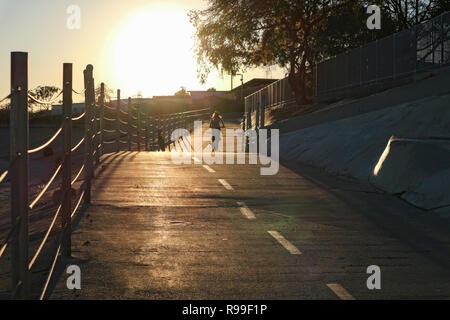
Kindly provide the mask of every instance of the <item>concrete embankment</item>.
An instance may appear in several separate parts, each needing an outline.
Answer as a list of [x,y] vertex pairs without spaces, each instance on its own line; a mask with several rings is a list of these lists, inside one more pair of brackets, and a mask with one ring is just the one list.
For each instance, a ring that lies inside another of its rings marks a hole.
[[[416,206],[428,210],[436,210],[444,215],[450,210],[450,93],[437,96],[431,96],[347,118],[324,123],[286,133],[281,128],[280,145],[280,155],[282,159],[309,164],[322,169],[331,174],[350,176],[365,183],[369,183],[389,193],[397,195]],[[410,139],[390,139],[394,137],[407,137]]]

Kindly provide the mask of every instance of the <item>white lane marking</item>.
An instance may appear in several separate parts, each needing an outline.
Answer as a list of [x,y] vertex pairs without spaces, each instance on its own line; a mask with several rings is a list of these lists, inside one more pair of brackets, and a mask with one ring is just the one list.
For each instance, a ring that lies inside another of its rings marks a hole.
[[203,163],[202,162],[202,161],[195,157],[193,157],[194,163],[199,164]]
[[203,166],[207,171],[211,173],[215,173],[216,171],[208,166],[209,165],[203,165]]
[[268,231],[269,234],[273,237],[287,250],[292,254],[295,255],[300,255],[301,253],[296,247],[287,240],[280,234],[276,231]]
[[228,190],[234,190],[232,186],[224,179],[218,179],[219,182]]
[[332,284],[327,284],[327,288],[328,287],[342,300],[355,300],[355,298],[344,288],[339,284],[335,283],[330,283]]
[[256,219],[256,218],[254,214],[248,207],[244,202],[237,202],[240,208],[239,208],[242,214],[248,219]]

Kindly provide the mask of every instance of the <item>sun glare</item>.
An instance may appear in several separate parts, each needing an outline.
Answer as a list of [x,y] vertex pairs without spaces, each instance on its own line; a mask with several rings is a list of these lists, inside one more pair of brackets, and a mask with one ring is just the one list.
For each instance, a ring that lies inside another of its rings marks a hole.
[[144,96],[163,95],[173,94],[182,86],[190,87],[198,85],[195,62],[192,51],[194,29],[190,23],[186,13],[175,9],[157,9],[138,13],[119,31],[112,48],[112,65],[116,82],[128,96],[141,91]]

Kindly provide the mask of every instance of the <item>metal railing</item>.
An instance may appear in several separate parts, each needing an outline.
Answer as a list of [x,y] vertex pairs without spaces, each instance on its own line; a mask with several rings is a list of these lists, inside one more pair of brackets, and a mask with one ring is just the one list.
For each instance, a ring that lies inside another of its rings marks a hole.
[[[1,101],[9,99],[11,103],[10,118],[10,138],[11,148],[9,168],[0,174],[0,184],[9,176],[11,197],[11,225],[6,237],[0,243],[0,259],[8,248],[11,248],[11,299],[30,299],[30,287],[33,267],[40,257],[46,244],[60,221],[60,233],[57,244],[57,248],[39,298],[44,300],[58,259],[71,256],[71,223],[82,204],[89,204],[91,200],[91,183],[94,176],[94,170],[99,163],[104,152],[104,145],[115,144],[117,153],[121,150],[121,145],[126,144],[129,151],[134,146],[140,151],[142,145],[145,150],[165,149],[176,142],[171,140],[172,131],[179,128],[193,130],[193,120],[209,115],[209,109],[205,109],[171,114],[150,116],[149,111],[132,105],[130,97],[128,101],[128,111],[121,110],[120,89],[117,93],[117,102],[115,108],[105,103],[105,85],[101,83],[100,98],[95,102],[93,66],[89,64],[84,71],[84,90],[79,92],[72,88],[72,64],[66,62],[63,66],[63,90],[53,100],[63,94],[63,121],[51,138],[36,148],[29,149],[29,124],[28,103],[29,99],[35,103],[48,105],[49,101],[40,101],[31,96],[28,91],[28,54],[24,52],[11,52],[11,93]],[[43,198],[60,174],[62,175],[58,205],[49,226],[34,255],[29,260],[29,214]],[[62,136],[62,148],[61,161],[41,191],[30,201],[29,192],[29,155],[36,153],[55,143],[56,138]],[[77,117],[72,117],[72,93],[84,95],[85,103],[85,112]],[[72,123],[84,119],[84,136],[76,143],[72,145]],[[72,153],[80,151],[84,153],[84,161],[76,174],[72,176]],[[77,197],[72,208],[72,194],[75,183],[83,181],[76,192]],[[112,135],[112,140],[106,140],[105,134]],[[124,123],[126,131],[121,130]],[[126,122],[121,118],[127,117]]]
[[256,110],[257,115],[256,124],[258,128],[264,126],[264,109],[276,106],[285,106],[290,105],[295,103],[295,97],[291,88],[288,78],[283,78],[261,89],[246,97],[245,98],[245,113],[250,114]]
[[[78,197],[76,206],[72,209],[72,187],[80,177],[81,173],[91,160],[90,156],[85,156],[85,162],[76,176],[72,179],[72,168],[71,155],[86,141],[84,137],[72,148],[72,122],[85,118],[87,123],[92,124],[89,117],[94,95],[93,89],[92,66],[88,66],[90,77],[85,77],[85,89],[86,113],[76,118],[72,118],[72,92],[77,92],[72,89],[72,64],[66,62],[63,66],[63,90],[49,101],[41,101],[34,98],[28,91],[28,54],[24,52],[11,52],[11,85],[12,91],[9,97],[11,103],[10,118],[10,138],[11,148],[9,168],[0,177],[0,183],[9,175],[11,194],[11,227],[6,238],[0,244],[0,259],[4,254],[7,248],[11,246],[11,298],[29,299],[32,271],[35,264],[42,255],[43,250],[56,226],[59,218],[61,231],[57,245],[58,247],[54,260],[55,264],[60,255],[67,257],[71,255],[70,235],[71,231],[71,222],[86,195],[87,178],[77,191]],[[28,140],[29,124],[28,101],[39,104],[50,104],[63,94],[63,121],[51,138],[39,146],[30,149]],[[62,175],[60,191],[57,208],[50,224],[31,259],[29,259],[29,215],[54,183],[56,179],[60,174]],[[55,143],[56,139],[61,136],[63,141],[63,149],[61,161],[41,191],[30,201],[28,184],[29,178],[29,156],[45,149]],[[48,274],[40,295],[41,300],[46,296],[48,284],[53,274],[54,265]],[[89,131],[88,125],[85,131]]]
[[409,29],[369,43],[360,47],[347,51],[320,63],[314,69],[316,82],[315,87],[315,95],[320,96],[331,94],[338,91],[349,90],[363,86],[388,84],[394,81],[410,77],[417,73],[442,68],[450,64],[450,12],[446,12],[437,17]]
[[[397,81],[401,81],[412,77],[418,73],[440,69],[450,65],[450,12],[446,12],[427,22],[415,26],[409,29],[369,43],[363,46],[345,52],[318,64],[313,68],[314,82],[313,92],[316,97],[322,97],[330,95],[351,96],[358,93],[358,89],[375,85],[381,89],[393,86]],[[250,95],[245,98],[245,118],[255,112],[257,121],[252,126],[260,127],[264,125],[264,109],[276,106],[285,106],[296,102],[287,77],[273,83]]]
[[[151,151],[164,150],[177,142],[171,139],[172,132],[176,129],[182,128],[192,132],[195,120],[203,118],[210,115],[210,108],[167,114],[150,114],[149,109],[138,103],[133,104],[131,98],[128,98],[125,111],[122,107],[122,102],[120,98],[121,92],[117,89],[117,100],[112,102],[110,105],[103,104],[104,111],[100,114],[101,141],[101,145],[115,144],[116,153],[122,150]],[[105,134],[109,135],[108,139],[105,138]]]

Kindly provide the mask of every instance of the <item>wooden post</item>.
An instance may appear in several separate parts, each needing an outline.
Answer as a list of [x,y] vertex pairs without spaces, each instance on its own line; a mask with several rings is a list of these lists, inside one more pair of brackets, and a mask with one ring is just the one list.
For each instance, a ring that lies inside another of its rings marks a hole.
[[141,151],[141,123],[140,106],[138,105],[136,106],[137,116],[137,135],[138,147],[138,151]]
[[100,124],[99,122],[100,128],[100,143],[99,154],[99,158],[103,155],[104,151],[104,110],[105,90],[104,83],[101,83],[100,92]]
[[91,199],[91,183],[93,167],[92,162],[92,112],[92,93],[91,86],[93,81],[92,77],[93,71],[92,65],[88,65],[84,71],[85,97],[85,113],[86,111],[85,120],[85,180],[86,187],[85,192],[85,203],[90,203]]
[[[93,141],[93,150],[95,150],[95,157],[92,158],[95,159],[95,163],[98,165],[100,160],[99,155],[99,121],[97,116],[99,116],[99,111],[97,106],[97,102],[95,98],[95,80],[96,79],[92,78],[91,86],[92,104],[93,129],[94,140]],[[92,178],[93,176],[94,178],[95,174],[94,166],[92,168]]]
[[63,128],[63,147],[64,157],[62,171],[62,179],[61,194],[63,195],[61,212],[62,220],[63,240],[62,238],[61,252],[62,256],[69,257],[71,256],[71,152],[72,130],[72,123],[71,119],[72,115],[72,63],[64,63],[63,68],[63,119],[64,123]]
[[149,151],[148,147],[149,129],[149,113],[148,108],[146,108],[145,113],[145,151]]
[[158,117],[154,116],[152,118],[152,144],[155,149],[155,150],[159,150],[157,145],[158,133],[158,128],[159,130],[158,123]]
[[120,150],[120,141],[119,143],[121,133],[120,130],[120,121],[121,117],[120,112],[120,91],[118,88],[117,92],[117,96],[116,115],[116,129],[117,133],[116,138],[116,152],[119,152]]
[[128,135],[127,133],[128,147],[128,151],[131,151],[131,145],[132,127],[132,114],[131,101],[131,97],[129,97],[128,100],[128,116],[127,125],[127,129]]
[[28,299],[30,289],[28,263],[28,181],[29,177],[28,156],[29,143],[28,110],[28,53],[24,52],[11,52],[11,90],[12,94],[11,99],[10,126],[10,149],[11,211],[11,221],[13,225],[19,220],[19,224],[11,239],[12,288],[13,291],[19,285],[15,296],[20,299]]

